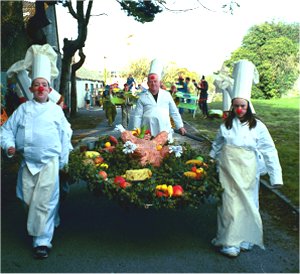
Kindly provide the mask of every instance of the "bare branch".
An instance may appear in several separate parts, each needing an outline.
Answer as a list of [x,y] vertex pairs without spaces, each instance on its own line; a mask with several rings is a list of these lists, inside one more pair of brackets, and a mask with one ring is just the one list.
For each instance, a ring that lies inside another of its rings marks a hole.
[[71,0],[67,0],[69,1],[66,1],[64,5],[67,6],[70,13],[75,19],[78,19],[77,13],[75,12],[72,5]]

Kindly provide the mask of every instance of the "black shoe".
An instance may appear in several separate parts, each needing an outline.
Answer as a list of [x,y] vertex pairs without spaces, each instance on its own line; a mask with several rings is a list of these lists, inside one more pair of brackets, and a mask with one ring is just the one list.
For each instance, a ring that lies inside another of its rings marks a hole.
[[44,259],[48,258],[49,248],[46,246],[37,246],[34,250],[34,257],[37,259]]

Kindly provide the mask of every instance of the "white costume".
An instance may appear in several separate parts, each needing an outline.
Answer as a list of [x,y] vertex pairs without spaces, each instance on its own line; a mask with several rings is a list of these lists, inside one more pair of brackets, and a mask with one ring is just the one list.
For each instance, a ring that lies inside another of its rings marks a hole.
[[[19,170],[17,188],[17,197],[24,201],[29,207],[28,226],[28,233],[34,237],[33,247],[43,245],[50,247],[54,229],[54,222],[57,221],[57,215],[59,196],[59,183],[58,170],[68,163],[69,152],[71,147],[70,138],[71,127],[65,117],[61,107],[50,101],[43,103],[39,103],[33,100],[20,105],[1,128],[1,133],[2,137],[1,144],[4,150],[11,146],[15,147],[22,154],[24,159]],[[39,180],[41,185],[36,184],[37,179],[42,173],[47,180]],[[44,171],[50,163],[50,171]],[[43,193],[43,187],[47,189]],[[41,205],[46,203],[46,207]]]
[[[241,122],[239,118],[235,117],[232,120],[232,127],[228,129],[222,124],[212,145],[210,156],[216,160],[219,174],[219,179],[224,191],[222,195],[222,204],[218,209],[218,230],[214,244],[218,246],[239,248],[243,242],[255,244],[264,249],[262,223],[259,211],[258,198],[258,191],[260,174],[266,171],[269,173],[271,185],[283,185],[282,173],[277,151],[267,128],[261,121],[256,119],[257,123],[256,126],[250,129],[248,122]],[[253,78],[253,73],[255,66],[250,62],[246,60],[242,60],[236,64],[234,73],[235,79],[232,98],[241,98],[247,100],[251,109],[253,109],[250,101]]]
[[[61,107],[49,99],[47,102],[41,103],[33,99],[20,105],[13,113],[1,128],[1,146],[6,152],[10,147],[14,147],[24,156],[19,170],[17,182],[17,197],[21,199],[28,207],[27,228],[29,235],[33,236],[33,247],[42,246],[52,247],[51,242],[53,237],[54,229],[59,223],[58,211],[59,203],[59,169],[61,169],[68,163],[69,153],[72,148],[71,141],[72,130],[69,123],[66,118]],[[44,78],[50,83],[53,77],[57,76],[58,72],[55,66],[57,56],[51,46],[46,44],[42,46],[38,45],[34,45],[29,48],[25,57],[26,69],[28,69],[33,80],[37,78]]]
[[[183,127],[183,122],[180,114],[174,100],[169,92],[160,88],[157,97],[157,102],[154,98],[151,92],[148,90],[142,93],[137,101],[135,110],[132,113],[129,123],[129,129],[140,128],[144,125],[151,131],[151,135],[155,136],[161,132],[161,131],[165,131],[169,133],[168,139],[171,144],[173,141],[173,131],[170,119],[170,115],[173,119],[176,127],[178,129]],[[157,59],[153,59],[150,65],[149,75],[152,74],[156,74],[160,80],[162,75],[163,69],[163,63]]]
[[267,128],[261,121],[257,120],[257,124],[255,128],[249,129],[248,123],[241,123],[238,118],[235,118],[231,129],[226,129],[225,124],[221,125],[220,129],[214,142],[210,154],[211,157],[216,159],[218,164],[219,174],[220,181],[224,189],[222,205],[218,210],[218,231],[215,244],[225,246],[238,246],[244,241],[252,243],[264,248],[263,243],[263,232],[261,219],[255,197],[257,182],[260,175],[260,167],[258,157],[258,151],[263,156],[270,178],[271,184],[283,184],[281,168],[276,148]]
[[145,93],[141,94],[137,102],[136,107],[134,111],[134,116],[130,116],[133,120],[133,128],[141,128],[142,125],[146,125],[151,132],[151,136],[155,136],[162,131],[166,131],[172,135],[172,129],[170,120],[170,116],[174,119],[175,125],[177,129],[183,127],[183,123],[175,103],[172,97],[169,92],[164,90],[160,89],[158,94],[157,103],[150,91],[146,91]]

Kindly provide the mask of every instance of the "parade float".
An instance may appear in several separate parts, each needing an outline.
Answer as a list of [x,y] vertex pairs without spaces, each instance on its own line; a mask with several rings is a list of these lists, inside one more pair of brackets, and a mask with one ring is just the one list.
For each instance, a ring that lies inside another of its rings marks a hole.
[[68,169],[69,182],[75,183],[85,181],[89,190],[97,196],[105,196],[116,201],[122,206],[128,207],[159,208],[181,208],[188,207],[197,208],[204,203],[220,203],[222,188],[217,179],[214,162],[209,162],[207,156],[201,155],[201,151],[193,149],[188,143],[178,144],[168,142],[168,133],[163,131],[153,138],[148,130],[144,128],[131,131],[126,130],[120,125],[116,127],[122,132],[119,138],[112,136],[99,136],[97,140],[91,144],[79,144],[77,148],[71,152]]

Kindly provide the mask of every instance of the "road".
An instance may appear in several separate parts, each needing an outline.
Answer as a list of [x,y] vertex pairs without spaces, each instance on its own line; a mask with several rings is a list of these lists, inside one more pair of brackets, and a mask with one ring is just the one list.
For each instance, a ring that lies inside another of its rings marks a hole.
[[[220,254],[210,243],[216,232],[216,205],[203,205],[201,209],[169,210],[139,209],[124,209],[103,197],[95,197],[87,190],[84,182],[71,186],[71,190],[66,200],[62,203],[60,212],[61,218],[61,224],[54,234],[53,248],[48,259],[40,261],[32,258],[31,240],[26,233],[26,218],[22,207],[14,196],[15,175],[2,176],[1,259],[1,273],[131,273],[259,273],[299,273],[299,238],[298,231],[294,231],[262,207],[261,212],[264,228],[264,236],[265,250],[256,247],[250,252],[241,253],[236,259],[230,259]],[[96,129],[109,134],[110,129],[103,123]]]

